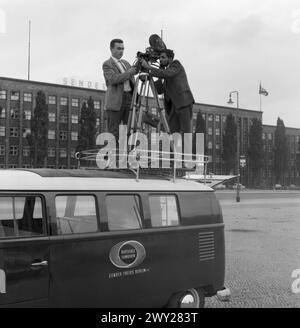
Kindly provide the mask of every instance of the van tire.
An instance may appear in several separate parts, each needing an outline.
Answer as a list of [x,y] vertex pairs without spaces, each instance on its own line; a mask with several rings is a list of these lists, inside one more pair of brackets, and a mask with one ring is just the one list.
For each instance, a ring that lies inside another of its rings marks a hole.
[[169,308],[181,308],[181,302],[184,297],[188,294],[190,294],[194,297],[195,301],[195,304],[190,308],[204,308],[205,302],[205,297],[204,290],[200,288],[198,289],[193,288],[173,294],[168,302],[166,307]]

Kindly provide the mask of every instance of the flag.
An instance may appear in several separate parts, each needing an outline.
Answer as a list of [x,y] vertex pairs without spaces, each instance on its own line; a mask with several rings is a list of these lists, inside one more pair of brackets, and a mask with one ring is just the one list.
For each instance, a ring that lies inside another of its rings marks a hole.
[[262,87],[260,83],[259,90],[259,94],[261,94],[265,96],[268,96],[268,92],[263,88]]

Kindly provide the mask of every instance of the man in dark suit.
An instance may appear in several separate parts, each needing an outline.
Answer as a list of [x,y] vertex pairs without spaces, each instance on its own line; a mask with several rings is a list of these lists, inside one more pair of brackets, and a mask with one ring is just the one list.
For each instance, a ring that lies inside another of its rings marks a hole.
[[126,60],[122,59],[124,48],[124,42],[120,39],[113,39],[110,43],[111,57],[103,63],[103,72],[107,88],[105,98],[105,109],[107,114],[108,124],[108,131],[114,135],[118,144],[119,136],[119,126],[121,123],[126,124],[128,120],[132,97],[134,86],[134,76],[136,73],[136,67],[132,67]]
[[171,133],[177,132],[184,133],[192,133],[192,126],[191,122],[192,118],[192,106],[194,102],[194,99],[188,83],[186,73],[184,68],[178,60],[174,60],[174,52],[169,49],[161,51],[160,58],[160,69],[152,67],[144,60],[142,60],[142,66],[148,70],[150,75],[160,78],[155,83],[157,90],[159,94],[164,94],[165,108],[168,116]]

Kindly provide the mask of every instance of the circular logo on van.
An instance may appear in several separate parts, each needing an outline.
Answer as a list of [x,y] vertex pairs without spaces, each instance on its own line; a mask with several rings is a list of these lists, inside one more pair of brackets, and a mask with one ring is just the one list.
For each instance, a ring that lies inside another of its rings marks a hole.
[[133,268],[141,264],[145,260],[146,252],[144,246],[140,243],[136,241],[127,241],[125,242],[121,242],[112,247],[109,254],[109,257],[112,264],[119,268]]

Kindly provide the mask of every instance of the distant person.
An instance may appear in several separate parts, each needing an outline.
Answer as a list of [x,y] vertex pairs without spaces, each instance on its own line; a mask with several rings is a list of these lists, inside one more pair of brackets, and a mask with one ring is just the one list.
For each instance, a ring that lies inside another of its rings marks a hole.
[[122,59],[124,48],[124,42],[120,39],[113,39],[110,44],[111,57],[102,64],[103,72],[107,88],[105,99],[105,109],[107,114],[108,126],[108,132],[112,133],[115,136],[117,145],[119,140],[119,125],[122,123],[127,125],[129,115],[135,81],[133,76],[137,73],[135,67],[132,67],[126,60]]
[[194,102],[194,98],[190,89],[185,70],[181,63],[177,60],[174,60],[174,52],[169,49],[161,50],[160,59],[160,68],[155,68],[150,65],[142,58],[142,66],[148,70],[150,75],[160,78],[154,83],[159,94],[164,94],[165,109],[168,115],[169,125],[171,133],[177,132],[182,133],[192,133],[192,107]]

